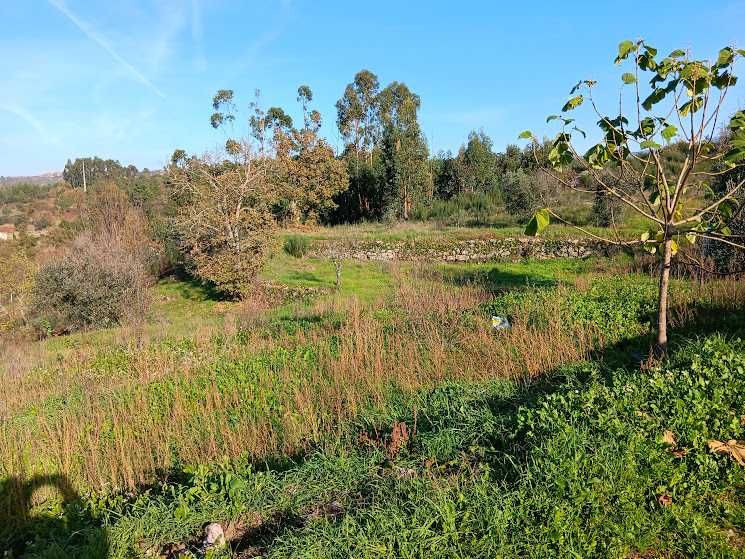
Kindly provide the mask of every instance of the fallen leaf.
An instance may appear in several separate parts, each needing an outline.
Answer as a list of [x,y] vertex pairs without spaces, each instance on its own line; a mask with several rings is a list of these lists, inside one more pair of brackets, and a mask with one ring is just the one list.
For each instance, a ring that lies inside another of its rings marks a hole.
[[659,504],[663,507],[667,507],[671,505],[672,503],[672,497],[666,493],[659,496],[658,495],[658,500]]
[[745,442],[732,439],[724,443],[723,441],[713,440],[708,441],[708,446],[712,452],[720,454],[727,454],[736,460],[738,464],[745,466]]
[[676,458],[681,458],[687,455],[690,449],[682,448],[684,449],[673,450],[672,453]]
[[663,442],[668,445],[674,447],[677,445],[677,441],[672,431],[668,430],[666,430],[663,434]]

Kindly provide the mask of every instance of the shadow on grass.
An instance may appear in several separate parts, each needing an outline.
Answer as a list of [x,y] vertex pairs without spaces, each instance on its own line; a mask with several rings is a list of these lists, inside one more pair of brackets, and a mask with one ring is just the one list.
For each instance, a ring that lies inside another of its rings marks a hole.
[[215,302],[230,300],[230,297],[220,291],[213,285],[199,280],[189,276],[178,277],[178,283],[175,284],[176,289],[181,297],[187,300],[196,301],[217,301]]
[[[64,475],[37,475],[30,479],[22,480],[14,477],[0,481],[0,548],[6,550],[6,557],[19,557],[28,552],[40,552],[49,557],[65,557],[77,556],[95,559],[108,557],[108,539],[106,530],[102,527],[97,526],[95,522],[81,505],[80,497]],[[38,512],[33,510],[33,501],[35,493],[42,488],[53,488],[59,495],[59,507],[56,511]]]
[[510,289],[532,287],[553,287],[559,284],[558,280],[547,276],[528,273],[519,273],[501,269],[498,265],[488,269],[483,268],[469,269],[445,269],[439,272],[443,280],[457,286],[475,286],[480,287],[492,293],[498,293]]
[[331,282],[326,281],[319,277],[315,274],[311,272],[305,271],[294,271],[287,275],[286,279],[292,281],[298,281],[311,283],[316,284],[326,284]]

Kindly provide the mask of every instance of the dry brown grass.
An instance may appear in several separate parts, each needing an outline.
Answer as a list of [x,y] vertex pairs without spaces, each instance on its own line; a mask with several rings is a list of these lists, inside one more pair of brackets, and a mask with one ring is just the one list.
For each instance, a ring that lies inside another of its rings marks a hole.
[[[208,327],[190,337],[188,351],[167,350],[157,339],[128,347],[125,371],[103,374],[92,365],[99,356],[94,352],[68,353],[62,362],[30,370],[25,366],[3,372],[0,395],[8,403],[7,420],[0,425],[0,475],[22,478],[30,475],[64,473],[78,488],[132,488],[179,464],[209,462],[246,453],[257,460],[277,453],[294,454],[343,432],[345,423],[369,406],[384,405],[391,386],[407,391],[433,386],[445,380],[482,381],[497,378],[528,379],[565,363],[585,359],[598,344],[598,332],[589,327],[568,327],[561,315],[561,287],[556,297],[527,302],[515,313],[512,329],[495,333],[482,313],[470,312],[492,296],[477,286],[452,286],[431,274],[394,272],[396,288],[391,301],[364,305],[355,299],[329,298],[296,310],[297,317],[344,317],[340,324],[327,321],[296,333],[268,333],[264,304],[256,301],[234,309],[222,325]],[[699,302],[730,307],[745,303],[745,286],[733,282],[706,284],[672,311],[674,322],[681,325],[695,318]],[[535,304],[541,304],[549,322],[537,328],[527,322]],[[270,356],[259,363],[257,355]]]
[[[447,379],[477,381],[492,378],[534,376],[560,363],[583,358],[590,349],[591,338],[580,332],[566,332],[557,321],[538,331],[517,320],[512,330],[494,335],[487,322],[467,319],[467,311],[490,299],[486,291],[473,287],[452,287],[428,278],[397,274],[398,287],[389,321],[374,317],[384,305],[362,306],[358,301],[333,298],[297,312],[311,316],[344,315],[336,348],[329,345],[330,328],[320,327],[292,336],[265,337],[258,316],[265,310],[260,302],[245,304],[225,326],[226,333],[244,332],[243,343],[214,348],[214,329],[194,334],[192,350],[185,354],[164,351],[157,345],[131,345],[125,373],[102,376],[91,365],[96,355],[70,353],[56,368],[39,369],[3,384],[3,397],[20,394],[7,411],[16,418],[0,427],[0,453],[5,475],[63,472],[78,484],[90,487],[132,487],[151,480],[154,473],[174,466],[174,458],[193,464],[248,452],[257,459],[275,453],[294,453],[340,430],[340,425],[368,405],[382,404],[391,384],[408,391],[430,386]],[[251,385],[219,388],[210,370],[256,353],[301,346],[317,348],[317,356],[309,367],[292,357],[267,374],[261,373]],[[179,379],[186,390],[199,390],[197,395],[176,389],[166,407],[153,413],[155,393],[148,388],[165,379]],[[249,398],[255,398],[257,413],[230,421],[230,410],[241,409]],[[49,409],[50,400],[61,396],[70,399]],[[38,384],[44,373],[55,377],[48,385]],[[279,400],[264,412],[268,400]],[[205,376],[212,381],[197,385]]]

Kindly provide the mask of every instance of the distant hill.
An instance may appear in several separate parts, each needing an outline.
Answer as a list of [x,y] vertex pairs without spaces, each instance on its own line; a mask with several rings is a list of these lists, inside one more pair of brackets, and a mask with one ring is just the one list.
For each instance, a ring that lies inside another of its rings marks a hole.
[[24,183],[42,185],[53,184],[62,180],[62,171],[56,171],[34,176],[20,176],[10,177],[0,176],[0,187]]

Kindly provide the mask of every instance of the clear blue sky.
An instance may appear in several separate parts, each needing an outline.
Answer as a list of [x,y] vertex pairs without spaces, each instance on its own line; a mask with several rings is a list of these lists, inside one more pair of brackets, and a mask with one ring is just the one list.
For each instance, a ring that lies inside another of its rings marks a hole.
[[[484,128],[500,151],[524,129],[550,133],[544,118],[562,105],[570,88],[580,77],[600,80],[600,96],[610,111],[618,90],[620,69],[611,65],[619,40],[643,37],[666,52],[678,47],[691,48],[697,56],[712,56],[725,44],[745,45],[745,0],[592,2],[516,1],[389,1],[361,2],[318,0],[0,0],[0,175],[32,174],[61,169],[68,157],[97,155],[152,168],[161,167],[176,146],[195,153],[214,148],[223,138],[208,126],[211,96],[218,88],[233,88],[244,109],[259,87],[265,106],[281,105],[297,116],[296,89],[299,84],[310,84],[324,119],[323,133],[334,146],[339,145],[334,104],[353,75],[364,67],[378,74],[383,85],[393,80],[405,81],[422,98],[421,121],[432,151],[458,148],[472,128]],[[740,84],[728,107],[745,104],[745,88]]]

